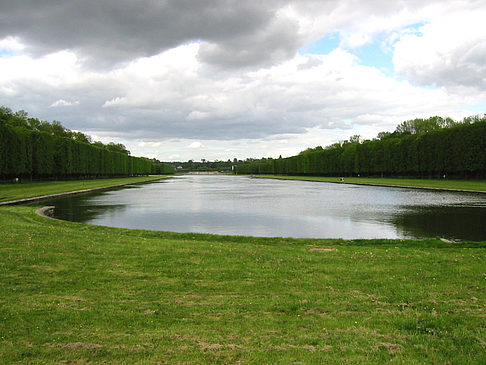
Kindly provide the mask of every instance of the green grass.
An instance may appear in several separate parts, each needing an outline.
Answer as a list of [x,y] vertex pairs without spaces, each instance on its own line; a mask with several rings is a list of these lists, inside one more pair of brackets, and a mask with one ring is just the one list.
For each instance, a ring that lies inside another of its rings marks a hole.
[[[403,187],[426,188],[452,190],[465,190],[482,192],[486,192],[486,180],[459,180],[437,179],[410,179],[388,178],[376,178],[354,177],[344,177],[344,183],[353,184],[364,184],[371,185],[392,186]],[[340,182],[340,177],[324,177],[302,176],[265,175],[254,175],[255,178],[267,178],[287,180],[300,180],[307,181],[330,182]]]
[[191,363],[311,363],[486,364],[486,292],[486,243],[445,243],[438,240],[408,241],[370,240],[366,241],[316,240],[239,237],[168,233],[107,228],[53,220],[35,215],[33,206],[0,207],[0,364],[27,363],[31,364],[60,363]]
[[155,180],[162,178],[162,176],[142,176],[138,177],[111,178],[105,179],[80,180],[64,181],[42,182],[29,182],[17,184],[0,184],[0,202],[17,200],[22,199],[76,191],[88,189],[108,187],[123,184],[137,183]]

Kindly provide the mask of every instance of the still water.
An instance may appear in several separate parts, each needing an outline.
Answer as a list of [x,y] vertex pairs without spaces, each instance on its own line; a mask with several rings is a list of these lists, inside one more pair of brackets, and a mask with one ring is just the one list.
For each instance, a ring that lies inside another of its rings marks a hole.
[[218,175],[182,175],[166,180],[109,191],[56,199],[48,203],[56,206],[55,218],[106,226],[167,231],[260,236],[281,236],[315,238],[414,238],[437,237],[466,240],[486,240],[486,194],[447,192],[313,182],[254,179],[249,177]]

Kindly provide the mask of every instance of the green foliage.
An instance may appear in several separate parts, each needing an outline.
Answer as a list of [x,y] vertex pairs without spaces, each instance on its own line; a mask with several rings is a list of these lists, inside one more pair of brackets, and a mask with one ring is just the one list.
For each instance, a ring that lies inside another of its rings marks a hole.
[[100,142],[90,144],[91,138],[80,132],[73,132],[65,128],[57,121],[50,123],[27,117],[27,113],[23,111],[14,113],[6,107],[0,107],[0,179],[9,179],[18,177],[29,178],[59,178],[117,176],[129,176],[154,174],[167,174],[175,172],[172,166],[155,160],[130,156],[129,152],[124,145],[112,143],[104,145]]
[[480,178],[486,176],[486,117],[468,117],[461,123],[457,123],[448,118],[433,117],[425,120],[417,119],[402,123],[394,133],[379,133],[379,139],[362,141],[360,136],[352,136],[349,141],[334,144],[323,149],[319,147],[303,151],[299,155],[277,160],[266,159],[256,160],[248,160],[243,164],[236,166],[236,174],[269,174],[319,176],[404,176],[427,178],[441,178],[445,175],[464,178]]
[[152,169],[152,174],[161,175],[169,174],[173,174],[175,170],[173,166],[166,163],[161,162],[155,159],[153,159],[151,163]]
[[426,119],[419,118],[403,122],[396,128],[396,132],[402,134],[406,133],[411,134],[418,134],[427,133],[440,130],[439,129],[452,127],[457,124],[450,118],[444,118],[436,116]]
[[179,171],[185,172],[190,171],[204,171],[231,172],[234,166],[238,164],[242,164],[244,162],[240,160],[239,161],[235,158],[233,161],[229,159],[226,161],[221,161],[217,160],[213,161],[209,161],[203,158],[200,162],[189,160],[186,162],[173,162],[172,165],[177,167]]
[[117,152],[130,155],[130,151],[128,151],[124,145],[120,143],[116,144],[116,143],[111,142],[107,144],[106,143],[105,148],[108,150],[113,152]]

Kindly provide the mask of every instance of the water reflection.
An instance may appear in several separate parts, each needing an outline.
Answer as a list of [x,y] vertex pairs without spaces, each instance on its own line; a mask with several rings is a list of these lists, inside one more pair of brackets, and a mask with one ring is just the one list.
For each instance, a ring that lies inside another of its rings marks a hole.
[[486,239],[486,209],[477,207],[459,206],[446,206],[440,207],[435,206],[431,207],[411,207],[406,211],[395,216],[393,222],[398,228],[402,230],[404,235],[416,237],[446,237],[467,240],[479,241]]
[[58,199],[49,204],[56,205],[55,214],[57,218],[108,226],[170,231],[262,236],[283,236],[317,238],[406,238],[441,237],[474,240],[486,240],[486,231],[483,223],[486,217],[486,196],[479,194],[456,193],[310,182],[267,180],[233,176],[183,176],[129,189],[120,189],[112,191]]
[[[59,198],[49,201],[49,204],[56,206],[54,217],[60,219],[76,222],[92,222],[101,216],[107,216],[114,217],[117,212],[124,213],[129,207],[125,204],[96,204],[97,199],[93,197],[93,194],[87,194],[83,195],[77,195],[67,198]],[[106,193],[97,193],[101,196]]]

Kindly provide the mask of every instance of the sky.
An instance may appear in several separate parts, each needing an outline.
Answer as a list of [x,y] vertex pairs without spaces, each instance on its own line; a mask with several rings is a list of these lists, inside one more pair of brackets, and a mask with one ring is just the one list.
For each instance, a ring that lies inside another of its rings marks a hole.
[[74,0],[61,2],[53,0],[0,0],[0,105],[28,112],[30,116],[49,121],[58,120],[67,128],[85,133],[100,141],[122,143],[135,155],[156,158],[162,161],[217,160],[291,156],[309,147],[326,146],[358,134],[367,139],[375,138],[380,131],[392,131],[402,121],[438,115],[455,119],[486,113],[486,2],[482,0],[427,1],[289,0]]

